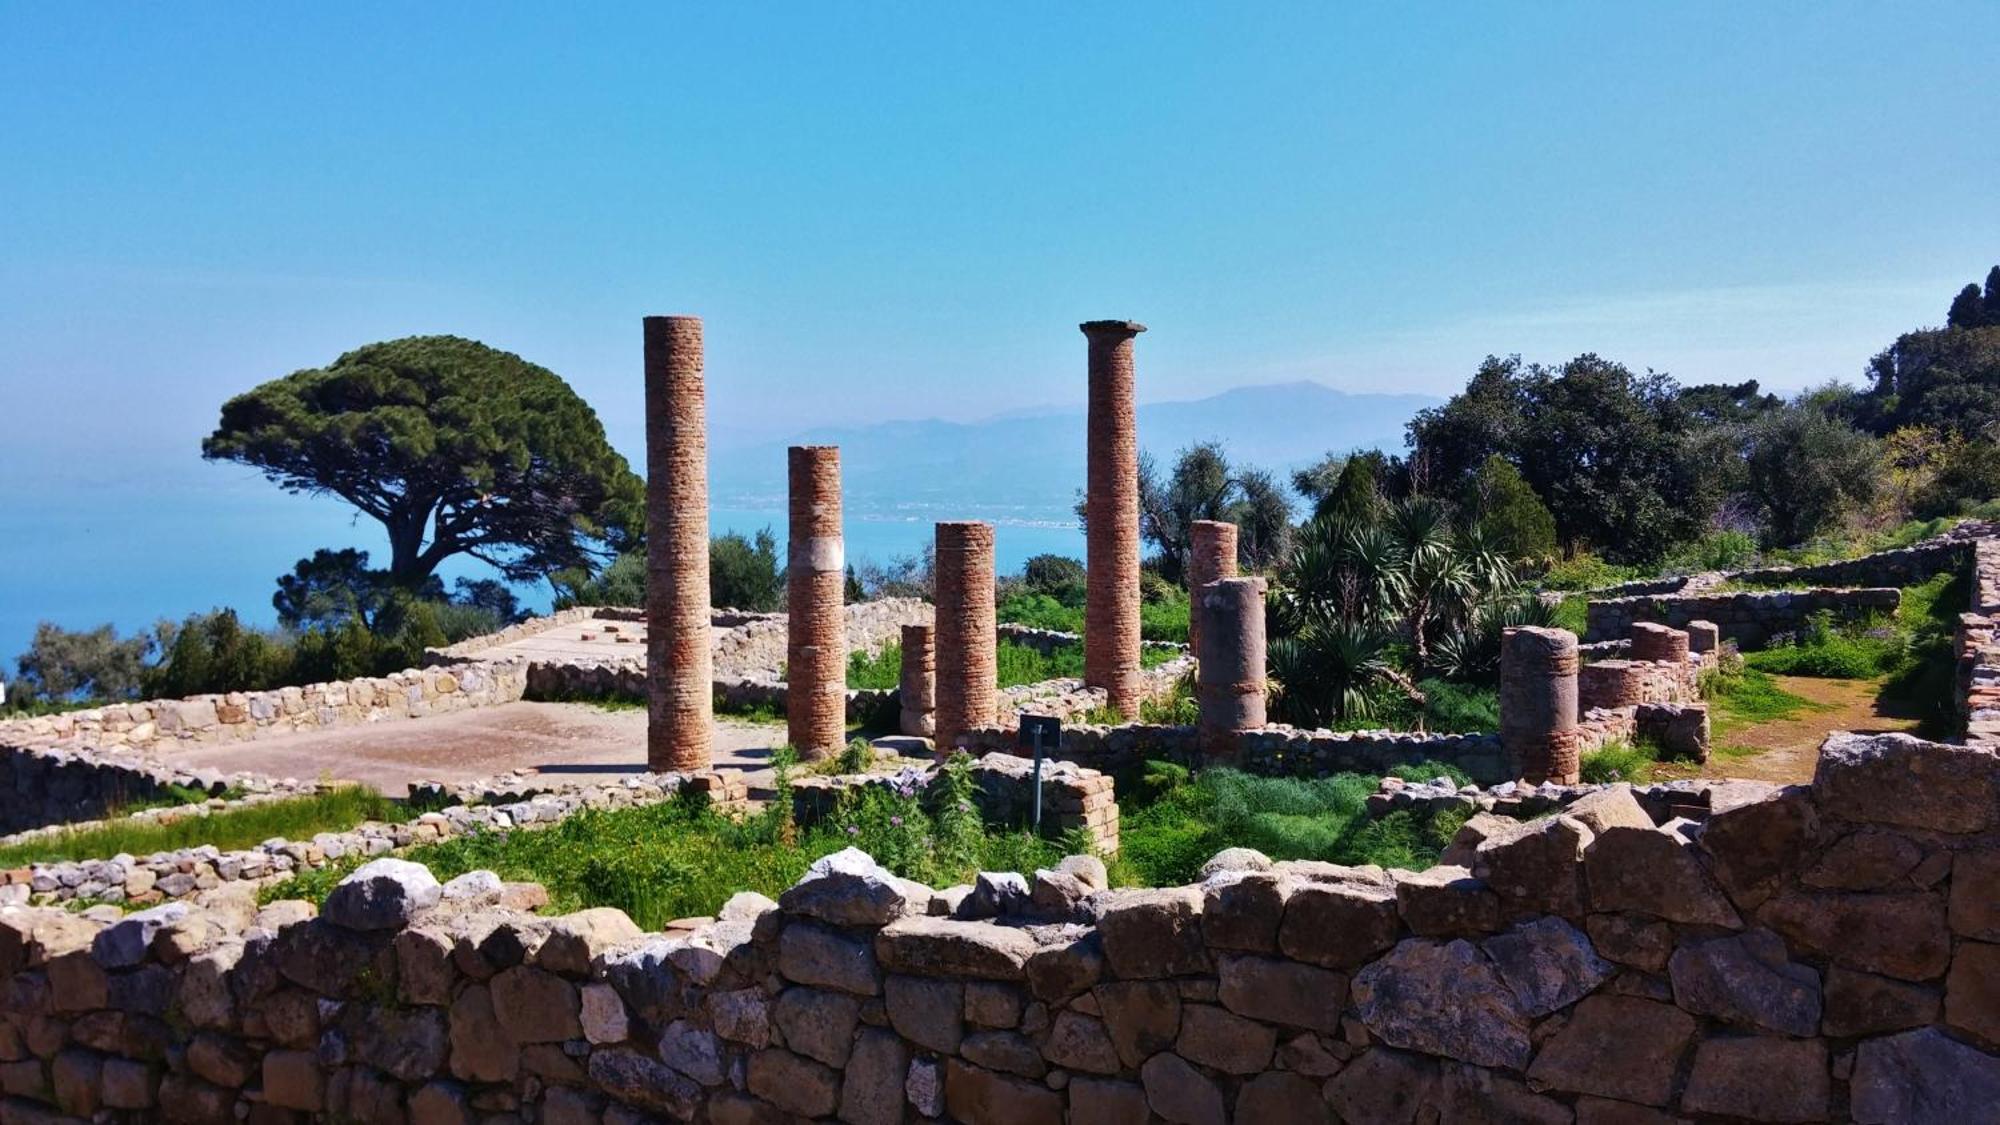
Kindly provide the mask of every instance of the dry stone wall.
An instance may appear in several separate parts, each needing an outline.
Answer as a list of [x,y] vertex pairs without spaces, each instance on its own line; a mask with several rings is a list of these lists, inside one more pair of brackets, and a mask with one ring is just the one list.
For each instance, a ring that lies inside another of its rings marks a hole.
[[[1386,731],[1331,732],[1274,725],[1243,733],[1240,757],[1230,767],[1267,776],[1323,777],[1338,773],[1383,773],[1397,766],[1422,762],[1447,762],[1459,767],[1480,784],[1497,784],[1511,779],[1507,759],[1496,734],[1445,734]],[[1155,758],[1195,766],[1203,763],[1197,730],[1192,726],[1131,724],[1118,726],[1065,725],[1060,748],[1045,753],[1109,772]],[[1014,728],[988,728],[969,732],[957,745],[974,753],[1027,753],[1018,747]]]
[[1816,613],[1827,612],[1842,620],[1893,613],[1900,603],[1900,588],[1882,588],[1793,590],[1610,598],[1588,602],[1585,641],[1594,642],[1626,638],[1636,622],[1656,622],[1683,629],[1695,621],[1709,621],[1718,627],[1721,637],[1745,647],[1760,647],[1775,635],[1796,630]]
[[[1045,759],[1041,778],[1043,835],[1058,838],[1075,829],[1086,833],[1093,852],[1110,857],[1119,851],[1119,811],[1111,776],[1067,761]],[[977,790],[980,816],[989,825],[1006,832],[1032,825],[1035,785],[1032,762],[1010,754],[988,753],[973,763],[970,771]],[[794,780],[794,813],[802,824],[816,823],[836,812],[843,794],[869,786],[917,794],[926,791],[937,779],[937,768],[911,767],[894,774],[869,774],[828,777],[809,776]]]
[[1982,746],[2000,745],[2000,634],[1996,634],[1996,624],[2000,624],[2000,540],[1983,540],[1977,544],[1969,611],[1961,616],[1957,634],[1961,710],[1966,720],[1966,742]]
[[649,935],[615,909],[547,917],[517,911],[497,878],[466,876],[446,888],[416,865],[380,859],[352,875],[324,904],[167,906],[113,920],[54,909],[0,908],[0,1112],[9,1122],[540,1122],[554,1125],[831,1120],[867,1125],[935,1120],[984,1125],[1439,1121],[1992,1122],[2000,1091],[2000,758],[1897,736],[1834,737],[1812,785],[1739,793],[1701,824],[1655,823],[1627,790],[1605,789],[1533,824],[1474,817],[1453,847],[1456,863],[1417,873],[1221,854],[1199,886],[1105,891],[1102,865],[1080,856],[1029,877],[994,875],[947,895],[897,878],[856,851],[826,857],[778,900],[738,894],[716,916]]

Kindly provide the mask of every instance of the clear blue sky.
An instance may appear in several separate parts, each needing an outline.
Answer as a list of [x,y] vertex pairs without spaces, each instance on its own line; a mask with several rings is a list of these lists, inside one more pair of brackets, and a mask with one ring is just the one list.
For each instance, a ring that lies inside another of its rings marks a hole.
[[153,480],[196,471],[195,449],[226,395],[376,338],[453,331],[516,351],[572,379],[630,454],[637,451],[640,316],[694,312],[708,319],[712,413],[720,436],[885,417],[960,417],[1081,398],[1084,318],[1139,317],[1143,397],[1188,398],[1233,385],[1311,377],[1345,389],[1451,391],[1488,351],[1555,360],[1589,349],[1692,381],[1755,378],[1785,389],[1846,376],[1901,329],[1939,321],[1952,290],[1999,260],[2000,4],[1883,4],[967,5],[100,5],[0,2],[0,493],[23,482]]

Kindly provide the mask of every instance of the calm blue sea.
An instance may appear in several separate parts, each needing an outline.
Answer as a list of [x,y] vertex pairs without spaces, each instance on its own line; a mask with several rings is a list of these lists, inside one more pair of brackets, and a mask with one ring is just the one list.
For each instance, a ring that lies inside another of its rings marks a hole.
[[[166,486],[144,482],[21,490],[0,489],[0,674],[11,678],[15,655],[24,649],[41,619],[76,629],[111,623],[124,632],[213,607],[233,606],[247,622],[269,625],[276,620],[270,601],[277,576],[319,547],[368,548],[386,563],[386,543],[376,524],[335,501],[288,495],[256,478],[219,470],[207,479],[197,476]],[[1002,573],[1015,572],[1029,556],[1046,552],[1083,556],[1082,532],[1055,510],[1044,520],[976,511],[930,513],[849,511],[845,531],[850,562],[917,554],[932,537],[931,519],[986,518],[997,520],[997,565]],[[711,512],[712,531],[753,533],[766,525],[784,542],[786,517],[782,508],[720,508]],[[444,577],[492,575],[484,564],[462,559],[446,566]],[[550,591],[541,586],[519,588],[525,604],[546,609]]]

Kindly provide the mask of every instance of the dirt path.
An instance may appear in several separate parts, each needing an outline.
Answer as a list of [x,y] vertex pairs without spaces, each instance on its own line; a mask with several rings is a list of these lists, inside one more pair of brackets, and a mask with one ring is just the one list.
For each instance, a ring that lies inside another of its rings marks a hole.
[[1700,775],[1770,781],[1788,784],[1811,780],[1820,744],[1830,732],[1880,733],[1916,730],[1920,718],[1880,699],[1882,680],[1839,680],[1807,677],[1773,676],[1778,688],[1807,700],[1813,707],[1787,719],[1761,723],[1719,723],[1712,740],[1716,750]]

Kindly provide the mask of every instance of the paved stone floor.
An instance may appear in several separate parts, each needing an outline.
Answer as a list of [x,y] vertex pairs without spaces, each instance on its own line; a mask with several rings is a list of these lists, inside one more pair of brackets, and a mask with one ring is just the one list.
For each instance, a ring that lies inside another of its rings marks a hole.
[[[523,702],[408,721],[397,721],[178,751],[173,760],[188,768],[254,772],[274,777],[343,779],[366,783],[393,797],[405,796],[411,781],[432,779],[461,783],[518,769],[579,781],[605,780],[644,771],[646,714],[643,708],[607,709],[587,704]],[[723,719],[718,721],[714,760],[719,767],[749,770],[753,785],[763,781],[771,748],[786,741],[785,726]]]

